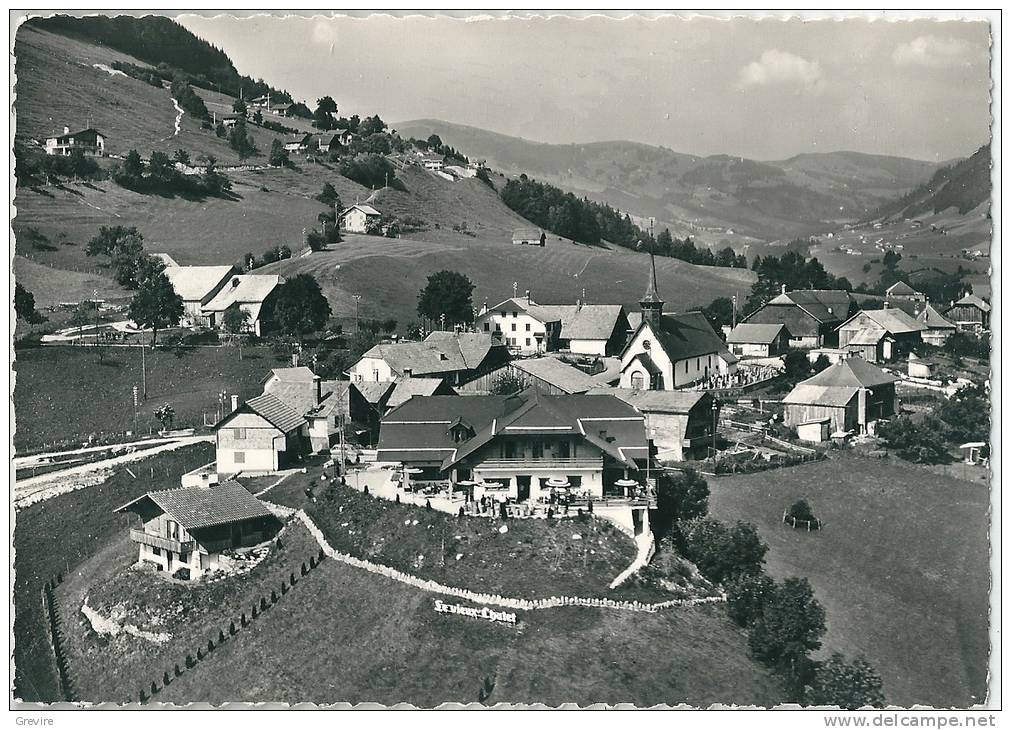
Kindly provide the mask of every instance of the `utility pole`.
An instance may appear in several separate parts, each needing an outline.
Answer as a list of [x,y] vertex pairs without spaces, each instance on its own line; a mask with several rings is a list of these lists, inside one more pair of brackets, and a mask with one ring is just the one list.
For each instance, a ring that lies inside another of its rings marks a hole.
[[446,315],[447,314],[443,313],[440,316],[440,325],[442,330],[445,331],[446,327],[445,322],[446,324]]
[[737,294],[735,293],[732,298],[732,328],[736,328],[736,323],[737,301]]
[[141,340],[142,366],[142,400],[146,401],[147,397],[146,380],[146,344]]
[[362,298],[360,294],[353,294],[352,297],[355,303],[355,331],[357,335],[360,331],[359,316],[359,303]]

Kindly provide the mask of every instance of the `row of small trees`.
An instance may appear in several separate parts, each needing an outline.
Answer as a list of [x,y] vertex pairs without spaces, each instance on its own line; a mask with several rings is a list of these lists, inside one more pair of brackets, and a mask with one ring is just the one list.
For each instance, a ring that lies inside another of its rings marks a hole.
[[197,197],[209,196],[219,197],[231,190],[231,183],[227,176],[218,170],[216,157],[208,156],[204,161],[204,171],[198,175],[185,175],[176,168],[176,164],[191,165],[191,159],[187,150],[179,149],[171,157],[165,152],[153,151],[145,164],[136,148],[127,153],[122,163],[112,171],[112,179],[121,186],[136,192],[149,193],[189,195]]
[[77,693],[73,683],[67,656],[64,649],[64,638],[62,626],[62,621],[58,608],[58,601],[55,594],[55,587],[63,582],[62,574],[58,574],[55,578],[45,583],[43,590],[43,595],[51,633],[52,643],[62,697],[69,702],[77,701]]
[[[216,643],[214,638],[209,639],[205,646],[199,646],[194,653],[187,653],[182,667],[177,662],[171,671],[164,671],[160,681],[152,680],[149,687],[145,686],[138,693],[139,702],[143,704],[153,699],[163,688],[168,686],[185,671],[194,669],[197,665],[225,642],[236,635],[273,606],[297,584],[299,579],[292,571],[288,579],[280,583],[280,588],[271,590],[270,597],[262,596],[258,602],[254,602],[250,614],[241,613],[237,625],[235,620],[230,621],[227,631],[223,629],[219,630]],[[311,556],[308,565],[302,561],[299,576],[304,577],[323,562],[326,556],[322,548],[316,556]]]
[[762,541],[754,525],[739,521],[732,526],[707,516],[709,489],[704,479],[693,469],[673,475],[665,475],[658,481],[658,502],[654,527],[661,535],[661,549],[675,549],[696,565],[703,576],[726,589],[729,618],[748,630],[748,644],[752,655],[782,676],[793,700],[806,704],[837,705],[851,709],[869,705],[884,706],[881,678],[862,657],[850,664],[838,653],[823,663],[813,660],[808,654],[820,647],[825,628],[825,614],[806,578],[789,578],[779,584],[765,573],[763,567],[768,546]]

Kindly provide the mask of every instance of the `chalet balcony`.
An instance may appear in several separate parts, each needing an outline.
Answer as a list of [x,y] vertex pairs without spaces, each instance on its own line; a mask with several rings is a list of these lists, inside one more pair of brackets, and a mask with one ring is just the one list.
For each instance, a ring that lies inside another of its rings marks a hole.
[[139,529],[131,529],[130,534],[131,540],[137,543],[146,545],[178,553],[188,553],[194,551],[196,544],[194,540],[182,541],[174,540],[149,533]]
[[485,470],[548,469],[603,469],[603,457],[573,457],[569,458],[535,457],[517,457],[511,458],[488,459],[474,466],[475,469]]

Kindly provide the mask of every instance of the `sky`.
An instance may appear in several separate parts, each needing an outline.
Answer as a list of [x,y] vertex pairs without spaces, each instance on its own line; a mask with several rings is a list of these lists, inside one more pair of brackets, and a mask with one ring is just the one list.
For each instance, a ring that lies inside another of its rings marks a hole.
[[561,17],[460,19],[447,17],[213,16],[183,14],[176,19],[194,33],[226,51],[241,73],[266,80],[310,104],[323,95],[333,96],[342,115],[378,113],[387,123],[431,117],[552,144],[627,139],[699,155],[730,154],[765,160],[783,159],[798,153],[850,150],[936,161],[969,155],[990,138],[989,25],[979,21],[790,20],[766,19]]

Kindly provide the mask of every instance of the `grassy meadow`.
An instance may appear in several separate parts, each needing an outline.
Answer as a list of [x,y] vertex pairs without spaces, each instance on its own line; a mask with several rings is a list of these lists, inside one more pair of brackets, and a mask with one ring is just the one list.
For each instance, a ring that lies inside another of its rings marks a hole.
[[[863,654],[882,675],[887,701],[901,705],[968,706],[984,698],[988,657],[988,623],[989,559],[987,538],[989,494],[987,488],[930,472],[901,461],[844,456],[821,462],[758,474],[710,479],[710,511],[717,519],[753,521],[769,547],[767,571],[776,578],[807,576],[828,616],[823,652],[841,651],[850,657]],[[825,521],[824,530],[812,533],[793,530],[781,523],[782,511],[799,498],[807,499],[817,517]]]

